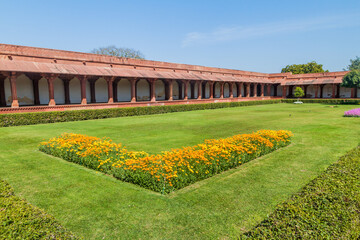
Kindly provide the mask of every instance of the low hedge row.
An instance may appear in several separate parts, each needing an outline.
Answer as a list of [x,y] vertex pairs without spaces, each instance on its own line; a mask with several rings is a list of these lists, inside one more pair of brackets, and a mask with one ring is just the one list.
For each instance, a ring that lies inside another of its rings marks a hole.
[[112,118],[129,116],[146,115],[188,111],[199,110],[246,106],[280,103],[280,100],[261,100],[259,101],[226,102],[220,103],[192,104],[171,105],[163,106],[139,107],[119,108],[88,110],[61,111],[49,112],[22,113],[8,114],[0,114],[0,127],[4,127],[26,125],[33,125],[37,124],[61,122],[76,121],[95,119]]
[[252,230],[244,234],[241,238],[244,239],[360,239],[360,161],[360,148],[358,147],[339,159],[339,161],[332,165],[322,174],[307,185],[298,193],[285,202],[279,205],[275,211],[265,220]]
[[[360,99],[299,99],[304,103],[315,103],[332,104],[348,104],[355,105],[360,104]],[[292,103],[296,101],[298,99],[281,99],[281,102],[284,103]]]
[[64,228],[51,216],[46,213],[42,210],[30,204],[14,195],[14,192],[11,186],[6,182],[0,179],[0,239],[79,239]]

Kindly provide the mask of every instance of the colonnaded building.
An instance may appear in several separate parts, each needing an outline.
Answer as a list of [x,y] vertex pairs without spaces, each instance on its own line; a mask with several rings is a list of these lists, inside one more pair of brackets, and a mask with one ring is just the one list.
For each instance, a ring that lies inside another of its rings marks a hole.
[[347,72],[335,72],[293,75],[289,73],[277,73],[271,74],[209,67],[144,60],[123,58],[102,55],[4,44],[0,44],[0,113],[28,111],[47,111],[106,108],[129,106],[142,106],[178,104],[255,100],[292,97],[294,87],[299,86],[303,88],[306,98],[356,98],[360,90],[340,87],[343,77]]

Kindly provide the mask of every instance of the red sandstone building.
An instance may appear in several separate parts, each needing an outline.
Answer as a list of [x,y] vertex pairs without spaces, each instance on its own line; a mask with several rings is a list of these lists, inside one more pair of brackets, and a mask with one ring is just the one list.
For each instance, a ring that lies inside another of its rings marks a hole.
[[292,97],[294,86],[301,86],[304,90],[307,98],[356,98],[359,90],[340,87],[343,77],[347,72],[336,72],[293,75],[289,73],[282,73],[270,74],[172,63],[144,60],[121,58],[101,55],[39,48],[0,44],[0,113],[27,111],[44,111],[105,108],[128,106],[141,106],[175,104],[187,104],[207,102],[239,101],[248,100]]

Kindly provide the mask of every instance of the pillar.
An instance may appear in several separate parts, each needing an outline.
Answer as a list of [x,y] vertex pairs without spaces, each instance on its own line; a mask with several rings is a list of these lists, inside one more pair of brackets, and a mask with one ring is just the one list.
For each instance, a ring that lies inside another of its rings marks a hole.
[[340,84],[337,84],[337,89],[336,98],[340,98]]
[[212,99],[214,98],[214,82],[209,82],[210,93],[209,98]]
[[282,95],[283,98],[286,98],[286,94],[287,88],[286,86],[283,86]]
[[224,98],[224,85],[225,83],[224,82],[220,82],[220,98]]
[[351,98],[357,98],[357,88],[355,87],[353,88],[351,88]]
[[315,96],[313,97],[318,98],[319,86],[320,85],[315,85]]
[[173,100],[173,80],[169,80],[168,83],[169,87],[168,88],[168,100],[171,101]]
[[256,83],[254,84],[253,93],[253,97],[257,97],[257,88],[258,84]]
[[150,100],[151,102],[155,102],[156,101],[155,88],[155,79],[152,79],[147,81],[150,83]]
[[33,87],[34,101],[34,105],[40,105],[39,90],[39,82],[42,77],[43,76],[40,76],[32,79],[33,83]]
[[68,79],[63,79],[64,87],[65,103],[65,104],[69,104],[71,103],[70,101],[70,97],[69,86],[70,80]]
[[5,89],[5,85],[4,85],[6,77],[7,76],[4,76],[0,74],[0,107],[6,107]]
[[230,95],[229,93],[229,98],[233,98],[234,97],[233,94],[233,83],[231,83],[233,82],[229,83],[229,89]]
[[304,98],[308,97],[307,96],[307,91],[308,85],[304,85]]
[[114,80],[113,83],[113,100],[114,102],[118,102],[118,84],[119,80]]
[[269,96],[270,98],[271,94],[271,87],[272,85],[271,84],[267,84],[267,96]]
[[80,80],[81,90],[81,103],[82,105],[86,105],[87,104],[86,93],[86,83],[87,77],[85,76],[81,76],[77,78]]
[[47,79],[48,85],[49,97],[49,101],[48,105],[50,106],[54,106],[56,105],[54,97],[54,86],[53,84],[54,80],[58,77],[55,75],[45,75],[47,76],[42,76]]
[[96,99],[95,86],[96,79],[90,79],[88,80],[90,87],[91,104],[92,103],[96,103]]
[[243,83],[241,82],[242,83],[237,83],[237,97],[239,98],[243,97],[242,96],[241,92],[243,87]]
[[107,83],[108,93],[108,103],[114,103],[113,94],[113,83],[115,79],[115,77],[104,77],[104,79],[105,79]]
[[202,95],[202,91],[200,90],[202,90],[201,85],[202,85],[202,81],[199,81],[197,82],[198,86],[198,95],[197,99],[200,100]]
[[334,83],[332,86],[332,98],[335,98],[336,96],[336,87]]
[[274,95],[276,98],[277,94],[277,89],[278,85],[276,83],[274,86]]
[[250,95],[250,83],[247,83],[246,86],[246,97],[248,97],[249,99]]
[[10,81],[11,92],[12,102],[11,107],[14,108],[18,108],[19,106],[18,100],[17,97],[16,80],[18,75],[16,72],[12,72],[10,73],[9,73],[8,77]]
[[266,85],[262,83],[260,86],[261,86],[261,97],[264,97],[264,85]]
[[136,102],[136,83],[137,79],[132,79],[130,80],[131,86],[131,102]]
[[188,84],[189,82],[188,81],[184,81],[184,100],[188,100]]
[[320,98],[323,98],[323,89],[324,85],[320,85]]

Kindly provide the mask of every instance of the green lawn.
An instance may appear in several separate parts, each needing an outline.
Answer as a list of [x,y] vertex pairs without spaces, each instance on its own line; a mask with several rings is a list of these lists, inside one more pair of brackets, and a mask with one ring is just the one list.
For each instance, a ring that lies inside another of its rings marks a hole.
[[[63,226],[86,239],[150,239],[185,239],[234,238],[257,224],[273,210],[276,205],[288,198],[346,152],[358,145],[360,138],[359,118],[342,118],[343,112],[357,106],[343,105],[333,109],[329,105],[311,104],[296,105],[290,104],[267,105],[209,110],[133,117],[5,128],[0,128],[0,178],[8,181],[14,188],[17,195],[26,199],[56,217]],[[260,129],[284,129],[293,131],[295,135],[291,145],[229,171],[185,188],[174,193],[164,196],[128,183],[124,183],[108,176],[39,152],[37,146],[39,142],[65,132],[72,132],[101,137],[106,136],[117,142],[121,142],[131,150],[142,150],[153,153],[188,145],[194,145],[208,138],[228,137],[240,133],[248,133]]]

